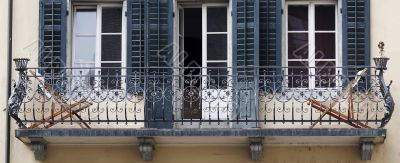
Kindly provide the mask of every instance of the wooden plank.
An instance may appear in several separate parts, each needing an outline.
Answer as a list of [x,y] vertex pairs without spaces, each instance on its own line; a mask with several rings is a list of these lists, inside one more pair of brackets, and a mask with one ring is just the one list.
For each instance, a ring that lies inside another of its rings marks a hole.
[[[68,114],[60,118],[59,120],[64,120],[71,117],[72,116],[77,115],[77,113],[91,106],[92,105],[86,105],[84,106],[83,106],[78,109],[74,111],[71,112],[73,113],[68,113]],[[49,124],[45,126],[45,128],[49,128],[61,122],[55,122],[50,124]],[[89,127],[90,129],[90,126]]]
[[[82,99],[84,100],[81,100],[75,103],[70,105],[67,107],[65,107],[63,106],[60,111],[57,112],[52,115],[45,118],[40,121],[47,121],[52,120],[52,118],[62,114],[62,113],[67,112],[68,112],[73,108],[83,103],[84,102],[86,102],[86,100]],[[45,122],[38,122],[36,123],[35,123],[28,127],[29,128],[36,128]]]
[[338,111],[333,109],[329,110],[329,107],[328,107],[313,99],[309,99],[308,102],[312,107],[321,111],[323,111],[330,110],[326,113],[337,119],[344,122],[345,123],[356,128],[372,128],[360,122],[354,122],[356,121],[355,119],[343,114]]
[[[61,115],[63,118],[62,113],[67,112],[71,112],[66,115],[69,115],[74,112],[77,111],[72,109],[82,104],[86,104],[85,106],[89,107],[94,103],[89,102],[84,99],[79,100],[79,101],[72,104],[68,104],[59,94],[59,93],[53,90],[52,85],[39,78],[42,76],[36,74],[34,71],[30,70],[31,75],[33,75],[36,80],[43,86],[45,90],[43,91],[46,91],[51,94],[55,102],[56,102],[61,106],[61,110],[59,112],[55,113],[53,112],[54,110],[54,102],[52,102],[52,111],[52,115],[48,117],[42,119],[43,122],[39,122],[35,123],[28,127],[29,128],[36,128],[42,124],[44,124],[46,120],[53,120],[55,116]],[[86,122],[81,122],[85,125],[78,124],[83,128],[90,128],[90,127]],[[72,115],[75,116],[82,121],[84,120],[76,113]],[[82,107],[78,109],[78,110],[82,108]]]

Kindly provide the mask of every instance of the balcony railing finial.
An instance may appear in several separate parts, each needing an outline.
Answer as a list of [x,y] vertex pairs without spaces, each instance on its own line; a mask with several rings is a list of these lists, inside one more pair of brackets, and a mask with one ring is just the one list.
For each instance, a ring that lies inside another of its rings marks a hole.
[[27,69],[27,65],[30,60],[31,59],[25,58],[14,58],[13,61],[14,61],[16,66],[16,70],[22,72],[20,71],[25,71]]
[[379,53],[380,55],[374,57],[373,59],[375,63],[377,69],[383,71],[381,70],[386,70],[387,68],[387,64],[388,60],[389,60],[391,59],[385,56],[384,55],[384,47],[385,45],[383,41],[381,41],[380,43],[379,41],[378,48],[380,49]]

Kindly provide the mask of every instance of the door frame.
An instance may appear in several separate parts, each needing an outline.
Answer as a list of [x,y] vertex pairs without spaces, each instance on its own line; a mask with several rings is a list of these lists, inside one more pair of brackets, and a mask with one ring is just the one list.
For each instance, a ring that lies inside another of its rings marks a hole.
[[[232,52],[232,44],[231,46],[232,38],[232,18],[230,12],[231,14],[231,5],[228,4],[230,3],[204,3],[206,4],[202,4],[201,9],[202,7],[202,66],[203,68],[207,68],[207,33],[208,35],[207,28],[207,7],[227,7],[227,32],[210,32],[213,33],[226,33],[227,35],[227,67],[230,68],[232,67],[232,57],[233,59]],[[232,73],[230,70],[228,75],[229,77]],[[203,73],[203,75],[208,73]]]
[[[176,27],[174,28],[175,32],[174,31],[175,41],[174,41],[179,47],[179,37],[180,23],[185,23],[179,21],[179,16],[181,9],[190,8],[201,8],[202,10],[202,66],[202,75],[207,75],[207,7],[227,7],[227,32],[226,30],[227,38],[227,69],[229,70],[228,77],[231,77],[233,73],[232,70],[233,61],[232,50],[232,17],[230,13],[232,12],[231,2],[227,3],[206,3],[198,5],[182,6],[178,3],[175,6],[175,11],[176,15],[175,20]],[[174,107],[183,107],[183,98],[182,101]],[[178,114],[177,118],[182,119],[183,114],[176,112]],[[179,51],[176,56],[174,57],[178,57],[181,55]],[[181,59],[175,59],[174,61],[181,62]],[[228,82],[228,88],[232,86],[230,82]],[[183,65],[180,63],[174,63],[174,65]],[[205,89],[204,86],[201,86],[201,90]],[[199,101],[201,104],[203,101],[201,98]],[[232,104],[228,104],[230,108]],[[179,73],[180,76],[184,74]],[[196,127],[195,124],[191,126]],[[232,79],[228,79],[228,81]],[[183,87],[180,89],[184,89]],[[180,48],[175,48],[178,49]]]

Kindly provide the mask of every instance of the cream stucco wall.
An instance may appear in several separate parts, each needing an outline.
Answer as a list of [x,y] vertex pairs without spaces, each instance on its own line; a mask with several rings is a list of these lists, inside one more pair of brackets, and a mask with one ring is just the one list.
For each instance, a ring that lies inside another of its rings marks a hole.
[[[386,55],[391,58],[385,78],[394,81],[391,91],[399,107],[400,104],[400,76],[397,71],[400,67],[400,45],[400,19],[396,16],[400,15],[400,11],[397,7],[400,6],[400,0],[371,0],[371,35],[372,55],[377,54],[377,49],[375,45],[380,41],[385,41],[386,45]],[[154,163],[200,162],[223,162],[242,163],[249,162],[248,150],[248,146],[170,146],[162,145],[157,147]],[[265,146],[264,157],[262,162],[281,163],[285,162],[308,163],[351,163],[360,162],[359,155],[357,147],[322,147],[314,146],[310,147],[306,146],[301,147]],[[99,163],[106,163],[110,162],[119,163],[142,162],[136,146],[70,146],[49,146],[47,163],[65,163],[69,162],[82,163],[90,162]],[[31,66],[37,63],[38,27],[38,0],[14,0],[14,23],[13,57],[31,57]],[[384,144],[375,146],[373,160],[368,162],[379,163],[397,163],[400,159],[400,147],[397,142],[400,142],[400,127],[396,124],[400,124],[400,115],[397,107],[392,119],[387,126],[388,132],[387,138]],[[6,40],[7,31],[6,27],[7,9],[7,0],[0,0],[0,58],[0,70],[6,69],[6,47]],[[32,163],[39,162],[34,160],[33,155],[28,146],[12,136],[11,143],[12,150],[11,163]],[[5,73],[0,73],[0,90],[6,90],[6,77]],[[0,118],[1,122],[0,133],[5,133],[5,112],[0,111]],[[4,159],[4,134],[0,134],[0,159]],[[1,109],[6,106],[5,93],[0,93],[0,103]]]
[[[7,49],[8,43],[7,45],[8,39],[8,22],[7,24],[8,18],[8,1],[6,0],[1,0],[0,3],[0,59],[0,70],[6,70],[7,66],[7,59],[6,61],[8,47]],[[2,91],[2,93],[0,93],[0,143],[0,161],[5,161],[5,154],[4,156],[6,138],[4,133],[6,132],[6,115],[7,115],[5,111],[3,111],[6,105],[6,91]],[[5,72],[6,71],[4,71],[0,73],[0,90],[6,90],[6,80],[7,76]]]

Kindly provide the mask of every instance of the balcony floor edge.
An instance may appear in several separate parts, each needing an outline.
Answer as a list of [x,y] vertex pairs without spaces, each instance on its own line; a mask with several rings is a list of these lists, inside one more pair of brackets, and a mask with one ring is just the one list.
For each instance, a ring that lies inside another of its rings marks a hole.
[[264,144],[291,145],[355,145],[359,144],[361,138],[368,138],[376,144],[384,142],[387,130],[383,128],[369,129],[341,128],[332,128],[296,129],[288,128],[266,129],[259,128],[239,129],[154,129],[150,128],[134,129],[123,129],[114,128],[110,129],[15,129],[15,136],[25,143],[31,143],[32,138],[42,138],[49,144],[119,144],[123,145],[130,144],[138,144],[138,138],[147,137],[153,137],[158,144],[248,144],[248,137],[264,137]]

